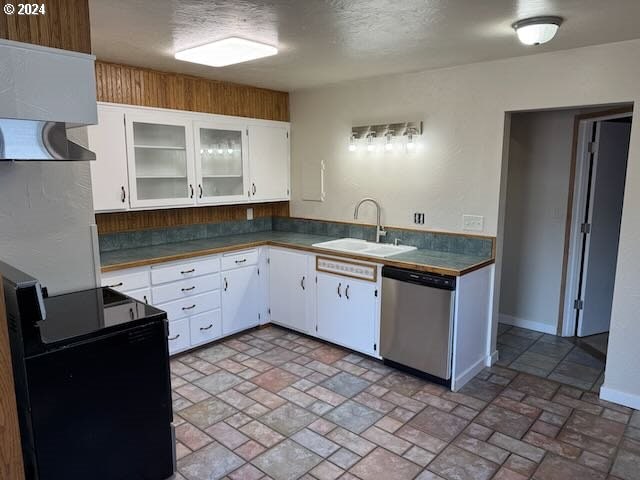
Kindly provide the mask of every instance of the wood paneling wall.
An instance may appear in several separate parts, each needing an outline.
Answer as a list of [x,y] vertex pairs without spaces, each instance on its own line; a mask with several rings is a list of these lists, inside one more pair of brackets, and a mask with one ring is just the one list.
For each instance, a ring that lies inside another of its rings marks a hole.
[[167,73],[144,68],[97,61],[96,68],[97,101],[172,109],[283,121],[289,121],[289,97],[288,93],[175,73]]
[[[88,0],[40,0],[36,3],[45,3],[46,15],[17,15],[17,11],[14,15],[0,14],[0,38],[50,47],[86,53],[91,53],[90,25]],[[1,4],[10,3],[17,7],[18,1],[5,1]]]
[[12,368],[10,348],[9,344],[7,320],[4,297],[2,277],[0,275],[0,479],[24,480],[24,470],[21,446]]
[[254,209],[254,218],[273,216],[289,216],[289,201],[281,202],[263,203],[221,206],[196,207],[140,211],[120,212],[96,214],[96,222],[99,234],[113,233],[196,224],[214,223],[237,220],[246,220],[246,209],[250,207]]

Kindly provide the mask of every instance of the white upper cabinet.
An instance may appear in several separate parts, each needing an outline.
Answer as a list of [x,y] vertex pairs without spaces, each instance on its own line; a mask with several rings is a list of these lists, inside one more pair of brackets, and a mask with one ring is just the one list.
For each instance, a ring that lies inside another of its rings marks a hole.
[[96,152],[97,160],[91,166],[95,211],[106,211],[223,204],[289,200],[289,123],[189,112],[100,103],[98,107],[99,125],[88,127],[89,147]]
[[248,156],[245,129],[242,124],[224,123],[195,122],[194,127],[197,186],[197,204],[205,204],[244,201],[248,198]]
[[147,207],[193,205],[195,197],[195,179],[192,140],[192,123],[185,117],[161,114],[132,114],[126,113],[127,152],[129,171],[130,199],[131,207]]
[[248,128],[249,164],[251,176],[251,201],[284,200],[289,199],[289,127],[284,125],[250,125]]
[[127,157],[125,135],[124,113],[121,109],[98,105],[98,125],[86,127],[90,148],[96,153],[96,160],[90,163],[94,207],[94,211],[115,211],[129,209],[129,192],[127,168]]

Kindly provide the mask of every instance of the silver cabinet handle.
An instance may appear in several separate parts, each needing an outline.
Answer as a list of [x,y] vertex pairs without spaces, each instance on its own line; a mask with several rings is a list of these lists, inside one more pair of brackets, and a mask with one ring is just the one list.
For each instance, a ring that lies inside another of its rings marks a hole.
[[204,327],[200,327],[201,332],[202,331],[205,331],[211,329],[213,326],[213,324],[208,325],[210,326]]
[[177,340],[180,336],[180,334],[175,335],[177,336],[172,337],[168,337],[168,340],[171,341]]
[[237,264],[241,264],[247,261],[246,257],[245,259],[239,260],[235,260],[236,265]]
[[126,191],[124,186],[121,186],[121,202],[124,203],[125,203],[126,199]]
[[114,288],[118,287],[123,286],[123,282],[120,282],[115,284],[109,285],[105,286],[108,288]]
[[190,198],[194,198],[194,189],[192,184],[189,184],[190,192]]
[[131,320],[134,320],[135,318],[135,316],[133,308],[130,308],[129,311],[130,316]]
[[300,284],[303,291],[304,289],[305,291],[305,276],[302,276]]
[[228,287],[228,282],[226,278],[224,278],[224,291],[227,291]]
[[252,190],[254,196],[256,193],[256,187],[255,183],[252,183]]
[[345,295],[347,299],[351,298],[349,296],[349,285],[347,285],[345,291]]
[[182,310],[190,310],[196,307],[196,304],[194,304],[188,307],[182,307]]
[[341,290],[341,285],[343,284],[339,283],[337,289],[337,293],[339,297],[342,297]]
[[148,299],[146,295],[143,295],[144,302],[147,304],[149,304],[149,303]]
[[190,286],[192,287],[185,288],[181,288],[181,291],[184,292],[191,291],[195,289],[197,287],[195,286]]
[[187,274],[195,272],[195,268],[194,268],[187,270],[179,272],[184,275],[185,274]]
[[199,191],[199,198],[203,198],[203,188],[201,184],[198,185]]

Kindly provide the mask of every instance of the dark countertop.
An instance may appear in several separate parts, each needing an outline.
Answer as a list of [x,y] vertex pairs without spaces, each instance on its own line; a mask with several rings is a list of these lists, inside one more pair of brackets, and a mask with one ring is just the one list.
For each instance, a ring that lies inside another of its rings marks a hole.
[[423,271],[457,276],[465,274],[493,263],[494,257],[472,256],[425,249],[419,249],[384,258],[341,252],[312,246],[313,244],[336,239],[335,237],[277,231],[262,232],[234,235],[135,248],[110,251],[101,253],[102,272],[112,271],[218,253],[267,245],[303,250],[330,256],[351,258],[370,262]]

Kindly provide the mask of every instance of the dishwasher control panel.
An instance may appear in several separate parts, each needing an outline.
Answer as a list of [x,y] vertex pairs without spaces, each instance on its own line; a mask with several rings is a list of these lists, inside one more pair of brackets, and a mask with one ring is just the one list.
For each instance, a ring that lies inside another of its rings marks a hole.
[[377,282],[377,266],[363,263],[317,256],[316,259],[316,270],[324,272],[347,276],[373,282]]

